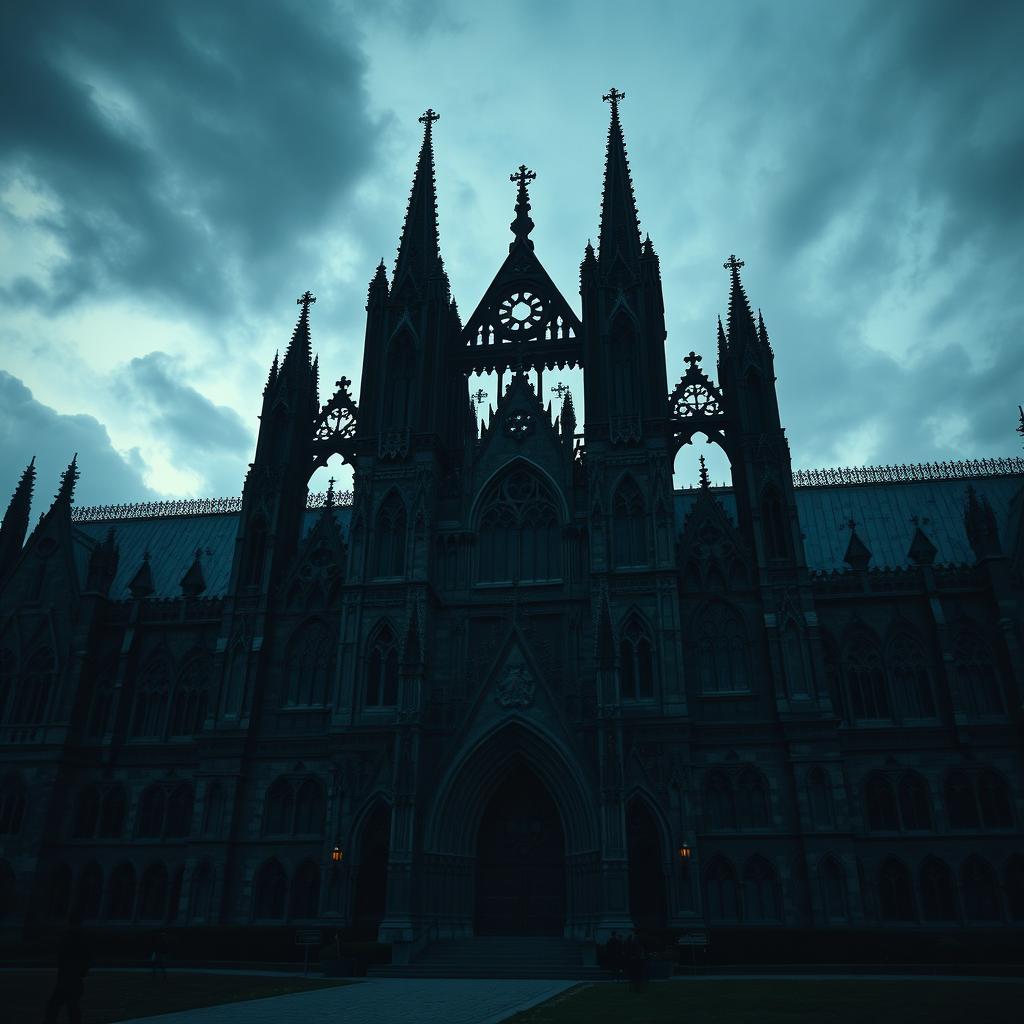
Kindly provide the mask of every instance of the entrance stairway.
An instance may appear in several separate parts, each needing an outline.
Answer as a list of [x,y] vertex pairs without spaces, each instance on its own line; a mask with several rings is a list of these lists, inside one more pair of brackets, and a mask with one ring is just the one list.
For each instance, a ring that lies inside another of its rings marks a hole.
[[515,937],[482,937],[435,941],[426,946],[411,964],[401,965],[371,966],[366,974],[370,977],[388,977],[595,980],[603,976],[598,966],[584,966],[584,949],[591,944],[554,937]]

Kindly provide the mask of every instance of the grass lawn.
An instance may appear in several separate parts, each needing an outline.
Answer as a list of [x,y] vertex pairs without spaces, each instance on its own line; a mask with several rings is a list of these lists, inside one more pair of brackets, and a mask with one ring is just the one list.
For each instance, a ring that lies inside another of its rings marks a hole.
[[[166,979],[150,977],[149,972],[92,972],[86,978],[81,1005],[83,1024],[106,1024],[131,1018],[280,995],[348,983],[331,979],[309,979],[286,977],[202,974],[172,971]],[[22,973],[0,971],[0,1016],[5,1021],[30,1023],[42,1020],[45,1005],[54,984],[55,971],[27,971]],[[62,1009],[59,1020],[64,1021],[66,1011]]]
[[637,995],[625,984],[602,984],[582,986],[511,1019],[510,1024],[720,1024],[915,1024],[1001,1024],[1022,1020],[1023,983],[996,981],[960,982],[940,980],[906,981],[786,981],[696,981],[654,982]]

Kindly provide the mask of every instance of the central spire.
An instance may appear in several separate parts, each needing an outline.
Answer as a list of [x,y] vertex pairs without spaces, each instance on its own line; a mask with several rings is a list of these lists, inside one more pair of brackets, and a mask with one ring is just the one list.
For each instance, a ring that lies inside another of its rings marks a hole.
[[419,155],[396,260],[393,284],[397,283],[404,273],[410,270],[421,285],[431,277],[444,271],[439,248],[436,187],[432,138],[432,126],[441,116],[429,108],[418,119],[424,126],[424,136]]
[[532,250],[535,244],[528,237],[535,225],[529,215],[531,207],[528,192],[528,182],[535,180],[537,176],[536,172],[528,169],[525,164],[521,164],[515,173],[510,175],[510,181],[518,183],[517,199],[515,209],[516,217],[509,226],[516,238],[509,246],[510,253],[518,242],[524,242]]
[[639,257],[641,253],[638,215],[619,113],[619,103],[626,95],[613,87],[602,98],[611,104],[611,119],[608,135],[599,242],[599,255],[602,261],[607,261],[614,257],[617,250],[627,259]]

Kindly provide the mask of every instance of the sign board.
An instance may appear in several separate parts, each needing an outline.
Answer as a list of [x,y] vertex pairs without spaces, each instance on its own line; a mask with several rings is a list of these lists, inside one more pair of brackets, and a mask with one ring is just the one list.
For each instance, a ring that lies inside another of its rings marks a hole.
[[297,929],[295,936],[295,944],[301,946],[321,945],[321,930],[314,928],[308,928],[306,929]]
[[709,938],[707,932],[689,932],[685,933],[678,938],[676,944],[679,946],[705,946],[709,945]]

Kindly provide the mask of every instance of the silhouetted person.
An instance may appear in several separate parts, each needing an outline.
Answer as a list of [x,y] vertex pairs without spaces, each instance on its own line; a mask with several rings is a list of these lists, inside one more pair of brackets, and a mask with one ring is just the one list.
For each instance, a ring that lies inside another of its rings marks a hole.
[[80,1024],[81,1018],[80,1002],[84,986],[84,978],[92,964],[92,943],[81,927],[81,914],[76,907],[69,916],[67,931],[58,952],[57,965],[57,977],[54,989],[47,1003],[45,1018],[46,1024],[56,1024],[61,1006],[67,1006],[67,1016],[70,1024]]
[[156,934],[154,940],[150,959],[151,965],[151,975],[154,979],[158,973],[166,980],[167,975],[166,970],[166,964],[168,953],[168,946],[166,933],[161,931]]

